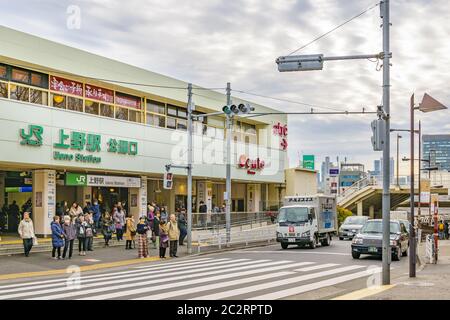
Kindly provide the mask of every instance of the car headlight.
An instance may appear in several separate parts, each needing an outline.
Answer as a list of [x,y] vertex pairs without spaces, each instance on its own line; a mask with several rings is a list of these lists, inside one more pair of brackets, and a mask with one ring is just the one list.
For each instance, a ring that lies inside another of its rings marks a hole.
[[309,230],[307,231],[303,233],[302,232],[302,237],[309,237],[310,235],[310,231]]
[[350,230],[354,233],[356,233],[358,231],[355,229]]
[[395,240],[390,240],[390,245],[392,246],[396,246],[397,245],[397,241]]
[[363,243],[363,239],[361,238],[355,237],[352,241],[353,244],[361,244]]

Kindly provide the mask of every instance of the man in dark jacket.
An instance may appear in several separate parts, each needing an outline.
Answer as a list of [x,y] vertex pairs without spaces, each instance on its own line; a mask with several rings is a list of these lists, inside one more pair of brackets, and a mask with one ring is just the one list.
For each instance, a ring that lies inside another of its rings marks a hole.
[[185,209],[182,209],[178,216],[178,226],[180,230],[179,245],[182,246],[184,245],[183,242],[187,234],[187,226],[186,215],[185,217],[186,212]]
[[203,202],[205,201],[200,201],[199,210],[200,215],[199,218],[201,225],[201,226],[205,226],[206,222],[207,205]]

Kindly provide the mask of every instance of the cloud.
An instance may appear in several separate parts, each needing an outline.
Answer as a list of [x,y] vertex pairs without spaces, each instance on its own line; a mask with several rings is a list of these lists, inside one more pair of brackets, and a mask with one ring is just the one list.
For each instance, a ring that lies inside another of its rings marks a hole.
[[[288,53],[376,3],[372,0],[349,1],[329,0],[215,0],[185,1],[167,0],[163,1],[73,0],[50,0],[34,1],[16,0],[3,3],[1,17],[4,25],[44,37],[157,72],[205,86],[222,86],[230,80],[233,89],[245,90],[342,110],[359,110],[363,107],[373,110],[381,103],[381,85],[382,73],[376,71],[376,64],[365,60],[353,61],[326,62],[322,72],[279,73],[274,62],[277,57]],[[445,104],[450,104],[448,64],[450,65],[448,33],[450,35],[450,10],[446,0],[391,1],[391,50],[393,54],[391,73],[391,105],[392,127],[404,128],[409,126],[409,97],[414,91],[418,102],[425,90]],[[369,122],[375,117],[365,116],[290,116],[289,153],[292,166],[296,161],[298,151],[316,154],[319,161],[327,154],[333,158],[337,155],[364,163],[369,170],[373,160],[382,154],[371,151]],[[382,44],[379,11],[378,7],[302,50],[299,54],[322,53],[329,55],[380,53]],[[416,114],[423,122],[424,133],[449,132],[449,111],[443,111],[438,114]],[[285,111],[305,111],[310,107],[235,93],[240,96]],[[81,30],[66,29],[67,7],[71,4],[81,7]],[[405,137],[401,144],[402,157],[408,152],[409,141]]]

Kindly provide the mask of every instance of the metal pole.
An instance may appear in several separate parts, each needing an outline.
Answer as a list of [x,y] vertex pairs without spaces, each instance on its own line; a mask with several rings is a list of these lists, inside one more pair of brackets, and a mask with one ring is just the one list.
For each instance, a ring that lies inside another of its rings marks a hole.
[[[410,126],[411,130],[410,137],[410,173],[411,177],[410,186],[410,212],[411,210],[410,219],[410,236],[409,259],[409,277],[416,277],[416,267],[415,269],[416,261],[415,256],[416,252],[415,247],[414,222],[415,201],[414,197],[415,193],[414,172],[415,157],[414,154],[414,140],[415,136],[414,127],[414,93],[410,100]],[[420,192],[419,194],[419,203],[420,201]],[[419,172],[420,170],[420,163],[419,165]],[[419,184],[420,186],[420,179]]]
[[[227,145],[227,149],[226,172],[226,196],[227,194],[226,203],[226,239],[227,247],[230,241],[231,221],[231,146],[232,124],[232,119],[231,115],[226,116],[227,139],[226,143]],[[227,83],[226,96],[227,94],[227,105],[231,105],[231,88],[230,83]]]
[[390,285],[390,260],[391,256],[390,243],[390,60],[390,44],[389,33],[390,27],[389,4],[389,0],[385,0],[381,2],[381,10],[383,22],[382,24],[383,28],[383,107],[386,115],[385,122],[386,125],[385,142],[383,150],[383,187],[382,210],[382,225],[383,229],[382,252],[382,281],[383,285]]
[[187,242],[187,250],[188,254],[192,254],[192,161],[193,163],[192,154],[193,150],[192,149],[192,136],[193,132],[192,117],[192,85],[190,82],[188,85],[188,103],[187,107],[188,117],[188,161],[187,170],[188,174],[187,185]]
[[400,187],[399,182],[399,142],[400,136],[401,135],[397,134],[397,162],[396,160],[397,164],[396,168],[397,178],[397,186]]
[[418,149],[419,153],[418,159],[419,163],[418,172],[418,193],[419,197],[418,206],[418,217],[420,217],[421,213],[421,199],[420,194],[421,196],[421,169],[422,165],[421,146],[421,122],[419,119],[419,151]]

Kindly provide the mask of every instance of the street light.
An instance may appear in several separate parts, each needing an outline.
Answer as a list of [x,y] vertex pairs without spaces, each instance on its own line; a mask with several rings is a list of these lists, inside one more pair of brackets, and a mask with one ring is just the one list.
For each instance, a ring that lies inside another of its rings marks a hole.
[[[414,159],[414,111],[419,110],[425,113],[446,109],[448,108],[425,92],[421,103],[417,106],[415,106],[414,97],[413,93],[410,99],[410,134],[411,154],[410,159]],[[410,245],[409,260],[410,264],[409,277],[416,277],[416,244],[414,224],[415,221],[414,216],[415,201],[414,200],[414,161],[410,161],[410,166],[411,172],[410,209],[411,213],[410,218]],[[421,140],[422,140],[420,122],[419,125],[419,189],[420,187],[420,178]],[[420,210],[420,205],[421,201],[419,192],[418,210]]]

